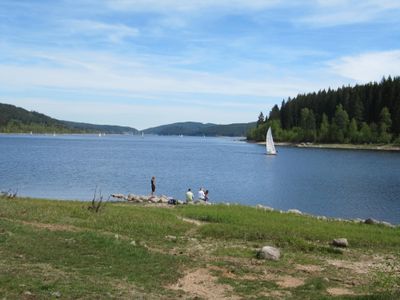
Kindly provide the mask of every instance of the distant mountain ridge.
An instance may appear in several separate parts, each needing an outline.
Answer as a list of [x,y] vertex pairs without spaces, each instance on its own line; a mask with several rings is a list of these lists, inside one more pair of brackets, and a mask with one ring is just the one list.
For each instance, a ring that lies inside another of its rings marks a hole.
[[106,125],[99,125],[84,123],[65,121],[55,119],[43,114],[33,111],[29,111],[25,109],[9,104],[0,103],[0,132],[7,133],[25,133],[29,132],[38,133],[95,133],[121,134],[124,133],[137,134],[138,130],[134,128],[124,126]]
[[[31,132],[36,133],[95,133],[118,134],[139,134],[138,130],[132,127],[112,125],[100,125],[80,122],[76,122],[54,119],[44,114],[33,111],[29,111],[25,109],[9,104],[0,103],[0,133],[27,133]],[[189,122],[179,122],[146,129],[142,131],[147,134],[166,135],[214,136],[246,136],[249,129],[255,127],[256,122],[246,123],[238,123],[222,125],[211,123]]]
[[174,123],[151,128],[142,131],[146,134],[169,135],[173,135],[208,136],[246,136],[249,129],[255,127],[256,123],[255,122],[247,123],[236,123],[224,125],[215,124],[211,123],[189,122],[177,122],[179,123]]

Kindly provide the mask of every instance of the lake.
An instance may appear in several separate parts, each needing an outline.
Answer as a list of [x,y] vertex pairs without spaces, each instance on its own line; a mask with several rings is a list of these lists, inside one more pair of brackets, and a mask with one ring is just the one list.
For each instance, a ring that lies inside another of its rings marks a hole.
[[265,156],[265,147],[230,138],[176,137],[110,135],[101,137],[93,135],[59,135],[55,136],[17,135],[0,135],[0,190],[18,190],[18,196],[64,199],[91,200],[96,186],[106,198],[112,193],[150,194],[150,178],[156,175],[157,193],[184,199],[185,192],[190,186],[196,195],[199,188],[204,187],[210,190],[210,201],[215,202],[226,202],[250,205],[261,204],[284,210],[295,208],[311,214],[345,218],[374,218],[391,222],[396,224],[400,223],[400,153],[352,150],[307,149],[287,147],[278,147],[278,156]]

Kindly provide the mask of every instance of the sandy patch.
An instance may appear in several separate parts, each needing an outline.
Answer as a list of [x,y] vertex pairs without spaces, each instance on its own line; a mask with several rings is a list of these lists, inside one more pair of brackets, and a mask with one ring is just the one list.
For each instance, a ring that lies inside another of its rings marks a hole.
[[41,223],[35,222],[21,221],[22,224],[32,226],[41,229],[46,229],[52,231],[61,231],[78,232],[83,231],[82,229],[71,225],[59,224],[53,224]]
[[336,296],[347,295],[354,295],[354,292],[348,289],[344,288],[336,287],[338,288],[328,288],[327,291],[330,295]]
[[197,220],[186,218],[180,217],[182,218],[178,218],[185,222],[193,224],[199,226],[206,224],[207,223],[203,222]]
[[198,269],[189,273],[188,273],[175,284],[169,287],[170,289],[177,290],[182,290],[190,295],[194,297],[200,297],[206,299],[241,299],[232,295],[228,295],[232,292],[232,287],[228,285],[218,284],[217,282],[217,278],[211,275],[207,269],[203,268],[204,269]]
[[300,286],[304,284],[304,280],[290,276],[280,276],[282,277],[278,277],[276,282],[280,287],[285,288],[294,288]]
[[323,268],[319,266],[315,265],[297,265],[296,264],[295,269],[301,271],[308,273],[314,273],[323,271]]

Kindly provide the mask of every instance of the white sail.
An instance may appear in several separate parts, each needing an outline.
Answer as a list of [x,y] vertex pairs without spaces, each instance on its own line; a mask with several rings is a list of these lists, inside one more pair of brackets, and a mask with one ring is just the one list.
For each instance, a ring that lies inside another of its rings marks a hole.
[[274,155],[276,154],[276,150],[274,144],[273,138],[272,136],[272,132],[271,128],[269,128],[266,135],[266,153],[270,155]]

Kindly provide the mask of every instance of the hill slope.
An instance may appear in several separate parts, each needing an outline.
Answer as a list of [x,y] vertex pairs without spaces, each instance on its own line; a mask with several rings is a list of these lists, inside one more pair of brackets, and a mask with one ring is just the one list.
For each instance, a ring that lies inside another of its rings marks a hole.
[[255,126],[255,123],[237,123],[225,125],[220,125],[211,123],[187,122],[179,122],[160,126],[147,129],[142,132],[147,134],[170,135],[180,135],[203,136],[201,135],[210,136],[245,136],[249,129]]
[[[313,217],[234,205],[186,205],[163,207],[148,206],[123,203],[108,203],[96,213],[89,202],[40,200],[16,198],[10,199],[0,196],[0,243],[1,295],[10,299],[138,299],[362,299],[399,299],[400,262],[399,257],[400,227],[391,228],[380,225],[321,220]],[[278,247],[282,255],[278,261],[262,260],[256,251],[267,245]],[[337,248],[330,245],[332,238],[345,237],[350,242],[346,249]]]
[[100,132],[112,134],[129,133],[137,134],[139,132],[135,129],[130,127],[107,125],[98,125],[57,120],[46,115],[33,111],[29,111],[13,105],[0,103],[0,132],[11,133],[31,132],[38,133],[50,133],[54,132],[59,133],[95,133]]

